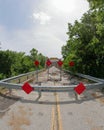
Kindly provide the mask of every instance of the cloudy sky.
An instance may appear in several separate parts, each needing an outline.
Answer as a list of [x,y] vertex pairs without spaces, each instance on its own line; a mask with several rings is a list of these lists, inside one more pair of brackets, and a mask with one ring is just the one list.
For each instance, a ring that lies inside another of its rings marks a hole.
[[26,53],[28,54],[31,49],[35,48],[40,52],[47,56],[52,57],[56,57],[61,58],[61,47],[66,44],[66,42],[68,38],[66,34],[68,25],[67,27],[68,22],[73,23],[74,23],[75,19],[80,20],[81,16],[89,9],[89,6],[87,0],[0,0],[0,38],[2,50],[10,49],[10,50],[27,52]]

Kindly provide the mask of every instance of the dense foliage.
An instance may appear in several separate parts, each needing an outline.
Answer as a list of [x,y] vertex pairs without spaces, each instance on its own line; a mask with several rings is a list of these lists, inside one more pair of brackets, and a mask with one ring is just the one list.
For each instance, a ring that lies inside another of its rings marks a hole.
[[[80,22],[76,20],[73,25],[69,23],[68,24],[68,33],[67,31],[68,37],[69,37],[66,45],[62,47],[62,52],[63,58],[65,63],[64,66],[66,69],[70,69],[74,71],[83,73],[88,74],[99,77],[104,78],[104,1],[102,0],[96,1],[98,0],[88,0],[90,4],[90,10],[82,16]],[[75,62],[75,66],[73,67],[69,67],[68,64],[69,61],[73,61]]]
[[30,55],[25,55],[25,53],[23,52],[16,52],[8,50],[4,51],[1,50],[0,53],[0,79],[16,75],[24,73],[35,70],[36,68],[34,64],[35,59],[36,60],[39,60],[40,64],[39,69],[43,68],[45,63],[46,57],[44,56],[35,49],[34,48],[30,51]]

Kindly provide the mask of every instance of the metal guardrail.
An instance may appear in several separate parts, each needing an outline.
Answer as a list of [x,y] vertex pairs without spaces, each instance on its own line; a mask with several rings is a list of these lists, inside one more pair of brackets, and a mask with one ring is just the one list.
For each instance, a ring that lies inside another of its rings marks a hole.
[[[34,89],[34,91],[41,92],[39,91],[44,92],[63,92],[67,91],[65,92],[69,91],[73,91],[75,89],[73,88],[77,86],[76,85],[62,86],[34,86],[31,84],[30,84]],[[10,89],[21,89],[21,86],[24,84],[18,84],[8,83],[0,82],[0,86],[3,86]],[[92,84],[85,84],[86,88],[86,90],[94,89],[97,88],[101,88],[104,87],[104,84],[102,83],[103,84],[99,83],[96,83]],[[99,86],[100,84],[100,87]]]
[[[75,73],[74,75],[84,78],[91,80],[95,82],[104,82],[104,79],[97,78],[92,76],[79,73]],[[71,74],[74,74],[72,72],[67,70],[62,70]]]
[[[34,86],[32,83],[31,85],[34,89],[34,91],[39,92],[39,97],[41,96],[41,92],[64,92],[73,91],[74,93],[74,87],[76,87],[76,85],[62,86]],[[27,77],[30,75],[34,76],[36,73],[36,71],[32,72],[31,72],[24,74],[23,74],[9,78],[5,79],[0,81],[0,86],[7,87],[5,88],[12,89],[21,89],[21,88],[23,84],[19,84],[9,83],[10,81],[15,79],[19,79],[24,76],[28,76]],[[87,90],[93,89],[97,88],[101,88],[104,87],[104,80],[102,79],[96,78],[91,76],[78,73],[76,74],[74,74],[80,77],[82,77],[93,81],[96,83],[86,84],[85,83],[86,89]],[[70,71],[64,70],[63,71],[70,73]],[[40,72],[45,71],[43,70],[45,69],[38,71]],[[77,98],[78,100],[78,96],[76,96],[76,100]],[[74,94],[76,95],[76,93]]]
[[[31,71],[33,72],[24,73],[26,74],[21,74],[17,76],[12,77],[1,80],[0,81],[1,82],[5,82],[10,81],[16,79],[18,79],[24,76],[27,76],[27,80],[29,75],[30,75],[34,76],[36,73],[36,71]],[[45,70],[46,69],[41,69],[43,70],[38,70],[38,74],[39,73]]]

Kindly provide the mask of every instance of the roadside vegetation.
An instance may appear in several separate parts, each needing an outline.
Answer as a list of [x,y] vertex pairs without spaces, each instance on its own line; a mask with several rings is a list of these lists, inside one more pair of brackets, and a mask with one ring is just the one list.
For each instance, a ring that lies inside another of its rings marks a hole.
[[[64,68],[70,70],[75,71],[73,72],[78,72],[91,75],[97,77],[104,78],[104,0],[88,0],[90,7],[89,11],[85,13],[79,21],[76,20],[73,25],[70,23],[68,23],[68,33],[67,31],[68,39],[66,45],[65,44],[62,48],[62,53],[64,61]],[[75,66],[71,67],[70,68],[68,64],[70,60],[75,62]]]
[[1,79],[13,76],[24,73],[36,70],[36,68],[34,64],[34,61],[38,59],[40,63],[39,68],[40,69],[44,67],[44,65],[46,58],[43,54],[40,53],[39,54],[37,50],[33,48],[30,52],[30,55],[27,55],[23,52],[17,52],[9,50],[3,51],[4,50],[0,50],[0,79]]

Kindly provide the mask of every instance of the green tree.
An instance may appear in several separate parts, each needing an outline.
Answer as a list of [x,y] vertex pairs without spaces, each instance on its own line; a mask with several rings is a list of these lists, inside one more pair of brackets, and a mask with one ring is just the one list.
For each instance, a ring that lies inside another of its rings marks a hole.
[[104,0],[86,0],[89,2],[90,6],[91,9],[100,8],[104,6]]
[[36,67],[34,65],[34,60],[39,60],[40,64],[39,69],[43,68],[45,64],[45,61],[46,57],[40,53],[39,52],[39,55],[37,50],[33,48],[30,52],[31,54],[32,55],[27,55],[23,52],[18,52],[7,50],[6,51],[0,50],[0,79],[8,77],[13,76],[24,73],[31,71],[37,70],[36,69]]
[[37,59],[38,52],[34,47],[31,51],[30,49],[31,58],[33,61]]
[[71,60],[75,61],[76,64],[74,69],[78,72],[82,72],[83,73],[92,75],[100,77],[104,77],[104,40],[103,35],[104,37],[104,5],[101,9],[101,5],[99,9],[92,9],[85,13],[79,22],[76,20],[74,23],[74,25],[68,24],[68,31],[67,33],[69,37],[66,45],[62,47],[62,54],[65,62],[64,67],[68,69],[69,68],[68,63]]

